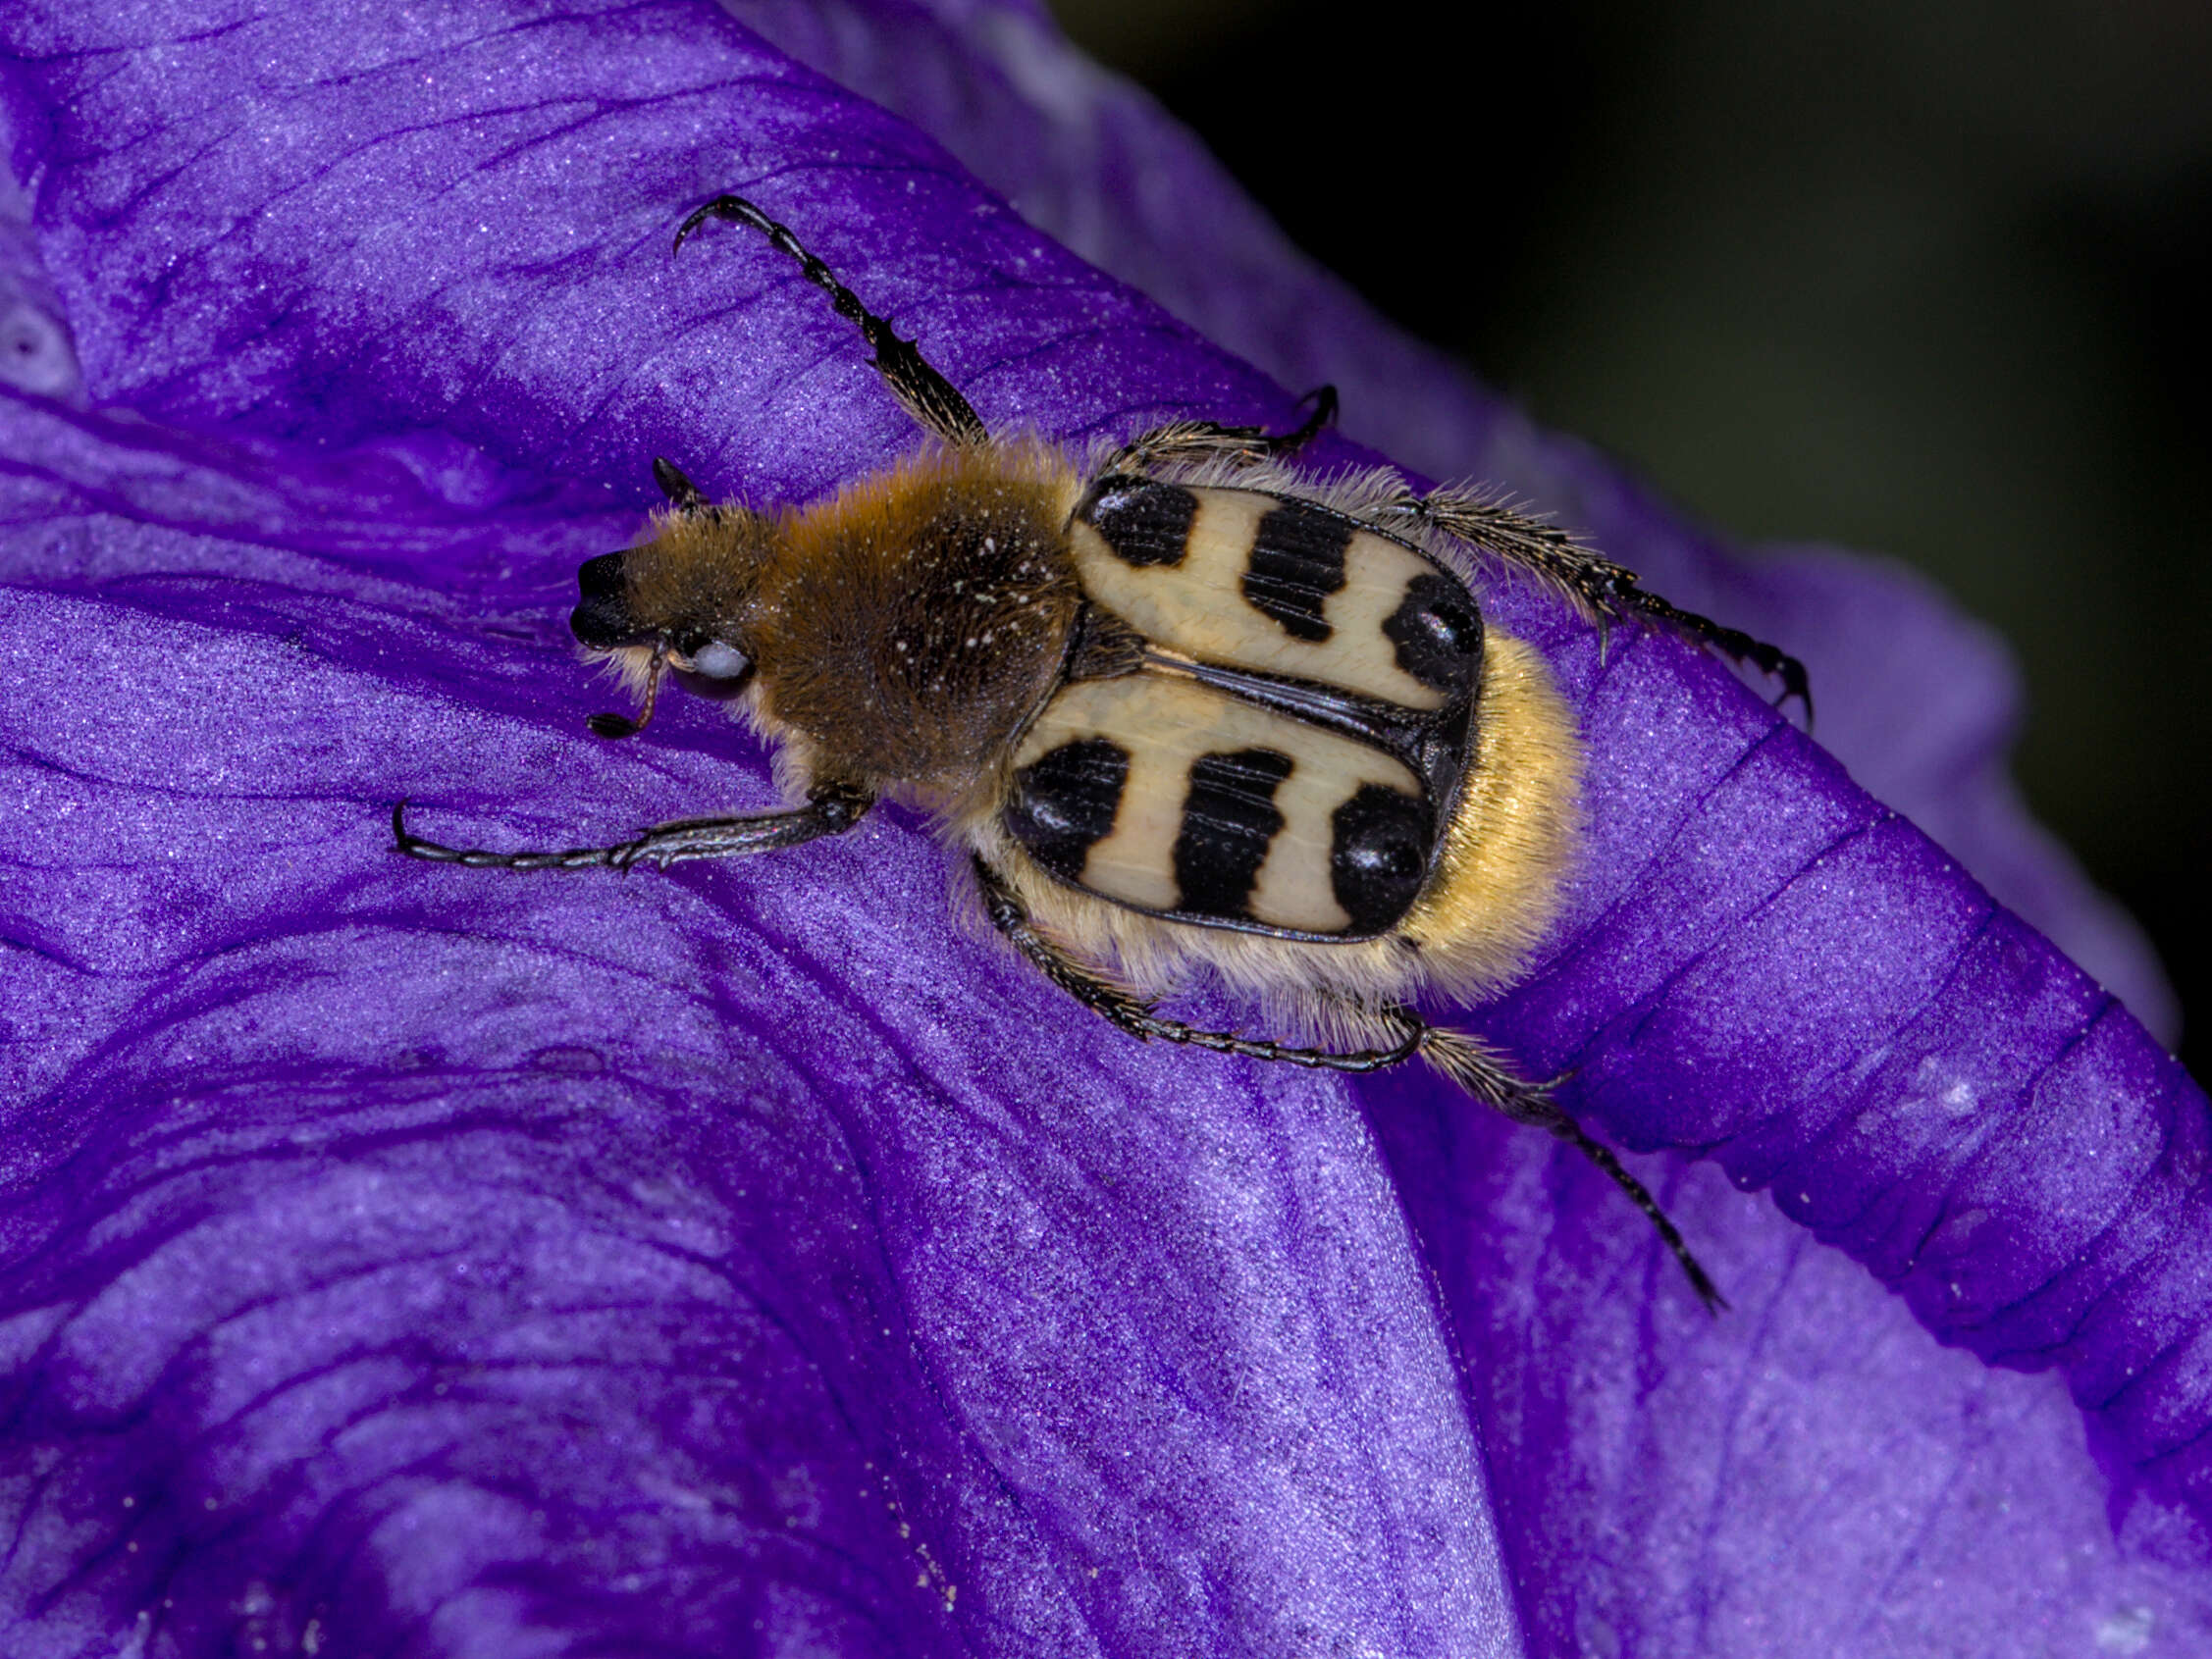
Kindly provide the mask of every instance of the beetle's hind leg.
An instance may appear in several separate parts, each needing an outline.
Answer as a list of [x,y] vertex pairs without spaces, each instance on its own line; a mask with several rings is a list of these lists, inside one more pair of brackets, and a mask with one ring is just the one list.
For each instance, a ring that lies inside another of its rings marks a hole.
[[920,425],[951,444],[979,444],[987,441],[986,428],[966,399],[919,351],[916,341],[898,337],[888,320],[870,311],[852,291],[841,284],[825,263],[806,249],[791,231],[743,197],[723,193],[691,212],[673,238],[676,251],[709,218],[744,225],[763,233],[775,247],[798,262],[806,279],[828,294],[837,313],[858,327],[874,354],[874,365],[894,396]]
[[1576,1148],[1612,1180],[1650,1220],[1707,1309],[1716,1314],[1728,1304],[1659,1203],[1610,1149],[1593,1138],[1551,1096],[1548,1085],[1524,1083],[1496,1052],[1470,1033],[1433,1024],[1407,1006],[1332,1005],[1345,1026],[1374,1032],[1377,1046],[1348,1052],[1297,1047],[1196,1028],[1156,1013],[1153,1004],[1082,963],[1039,929],[1010,884],[979,855],[973,862],[986,914],[994,927],[1057,986],[1132,1036],[1186,1044],[1243,1057],[1345,1072],[1370,1072],[1419,1056],[1469,1094],[1518,1123],[1542,1129]]
[[1210,422],[1186,421],[1169,423],[1146,432],[1111,455],[1100,469],[1102,474],[1125,472],[1146,474],[1168,465],[1192,465],[1221,459],[1241,467],[1296,452],[1335,419],[1339,403],[1335,387],[1324,385],[1299,401],[1312,403],[1312,409],[1296,429],[1274,435],[1259,427],[1232,427]]
[[1678,607],[1640,587],[1635,574],[1577,543],[1569,533],[1468,490],[1443,489],[1423,494],[1409,491],[1374,509],[1373,518],[1383,528],[1400,528],[1408,521],[1436,528],[1548,583],[1604,625],[1637,617],[1670,627],[1687,638],[1781,681],[1780,700],[1799,700],[1810,725],[1813,712],[1807,674],[1802,661],[1752,636]]
[[1716,1313],[1728,1306],[1712,1280],[1647,1187],[1625,1168],[1611,1149],[1595,1139],[1552,1097],[1553,1084],[1523,1081],[1503,1056],[1470,1032],[1432,1023],[1414,1010],[1398,1005],[1374,1006],[1331,999],[1324,1007],[1340,1030],[1356,1035],[1371,1030],[1390,1035],[1411,1032],[1415,1051],[1433,1067],[1469,1094],[1516,1123],[1540,1129],[1574,1147],[1620,1188],[1652,1224],[1710,1313]]
[[1471,1094],[1518,1123],[1542,1129],[1577,1149],[1619,1187],[1651,1222],[1709,1312],[1716,1314],[1728,1305],[1670,1218],[1642,1182],[1625,1168],[1611,1149],[1595,1139],[1550,1095],[1550,1085],[1524,1083],[1493,1049],[1469,1033],[1425,1023],[1419,1052],[1430,1064]]

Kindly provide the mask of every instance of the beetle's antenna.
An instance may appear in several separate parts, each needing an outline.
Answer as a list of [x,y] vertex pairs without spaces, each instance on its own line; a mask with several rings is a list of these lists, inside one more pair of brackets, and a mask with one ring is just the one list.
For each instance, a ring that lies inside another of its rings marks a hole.
[[712,505],[695,484],[666,458],[656,456],[652,462],[653,477],[671,504],[681,513],[687,515],[712,511]]
[[587,726],[597,736],[612,740],[634,737],[646,727],[654,715],[666,665],[668,643],[664,635],[656,642],[648,669],[647,685],[640,713],[633,719],[613,712],[599,712],[588,717]]

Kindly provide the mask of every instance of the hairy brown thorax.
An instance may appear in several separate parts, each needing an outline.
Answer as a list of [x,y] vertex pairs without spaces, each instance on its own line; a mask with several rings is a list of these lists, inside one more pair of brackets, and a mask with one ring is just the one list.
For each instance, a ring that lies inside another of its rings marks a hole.
[[1012,738],[1053,689],[1082,597],[1066,545],[1068,516],[1080,485],[1063,458],[1041,447],[1007,445],[991,449],[937,449],[851,486],[826,503],[787,511],[774,526],[740,630],[760,672],[760,713],[808,742],[816,774],[890,789],[960,793],[1005,756]]

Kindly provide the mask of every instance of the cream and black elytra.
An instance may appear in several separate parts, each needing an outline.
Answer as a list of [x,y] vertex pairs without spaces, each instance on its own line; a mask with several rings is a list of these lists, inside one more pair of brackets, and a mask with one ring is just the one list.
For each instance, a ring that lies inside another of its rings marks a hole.
[[[1334,413],[1332,389],[1290,433],[1178,421],[1086,460],[1030,437],[992,435],[961,394],[777,223],[738,196],[722,195],[682,222],[677,249],[710,218],[759,230],[862,332],[885,384],[927,435],[918,451],[814,504],[764,511],[711,500],[665,459],[653,469],[671,505],[645,544],[586,562],[571,629],[586,648],[620,666],[644,700],[639,718],[593,717],[603,737],[641,730],[670,670],[732,697],[775,752],[792,810],[673,822],[610,848],[502,853],[441,847],[393,822],[398,850],[417,858],[511,869],[615,867],[760,853],[849,830],[881,798],[922,805],[969,858],[982,916],[1049,980],[1131,1034],[1312,1067],[1363,1073],[1420,1056],[1480,1100],[1580,1148],[1647,1214],[1709,1308],[1720,1296],[1648,1191],[1550,1097],[1474,1035],[1431,1023],[1409,1005],[1420,990],[1475,998],[1510,985],[1552,920],[1576,835],[1580,740],[1539,653],[1487,622],[1467,581],[1479,556],[1540,579],[1601,624],[1655,620],[1783,679],[1785,696],[1806,697],[1802,666],[1772,648],[1669,605],[1562,533],[1464,491],[1417,493],[1388,468],[1313,483],[1284,464]],[[1156,1011],[1156,1001],[1205,967],[1294,1030],[1305,1046],[1197,1029]]]

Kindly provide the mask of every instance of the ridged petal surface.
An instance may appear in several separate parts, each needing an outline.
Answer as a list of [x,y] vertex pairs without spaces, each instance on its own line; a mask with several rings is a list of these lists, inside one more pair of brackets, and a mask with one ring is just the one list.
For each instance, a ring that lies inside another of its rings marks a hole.
[[[447,8],[21,6],[0,26],[21,214],[7,245],[16,384],[0,405],[0,708],[5,709],[0,1264],[0,1611],[8,1653],[1640,1654],[2188,1653],[2207,1641],[2204,1097],[2121,1006],[1975,883],[1975,868],[2148,1003],[2156,972],[1993,791],[2005,695],[1983,647],[1897,578],[1823,556],[1747,578],[1591,457],[1524,427],[1280,253],[1264,224],[1140,102],[1075,70],[1038,16],[1018,8],[764,8],[766,37],[700,5],[537,8],[469,0]],[[657,876],[503,877],[395,859],[382,817],[401,794],[445,839],[556,843],[773,800],[763,756],[704,703],[682,700],[637,744],[596,745],[563,625],[576,564],[636,533],[654,453],[756,503],[813,496],[911,441],[845,327],[771,250],[724,227],[670,261],[675,214],[728,186],[775,208],[997,421],[1074,442],[1169,415],[1280,421],[1291,400],[1266,372],[1344,383],[1350,430],[1424,467],[1519,481],[1676,596],[1776,634],[1821,676],[1823,735],[1892,802],[1948,832],[1947,855],[1713,662],[1660,636],[1594,637],[1525,591],[1501,589],[1496,612],[1550,652],[1591,743],[1588,852],[1540,970],[1480,1023],[1619,1141],[1713,1156],[1641,1163],[1737,1303],[1711,1322],[1603,1178],[1416,1077],[1362,1088],[1134,1045],[1072,1008],[954,919],[943,854],[903,817],[768,860]],[[1180,322],[1025,225],[988,182],[1131,233]],[[805,55],[937,133],[821,78]]]

